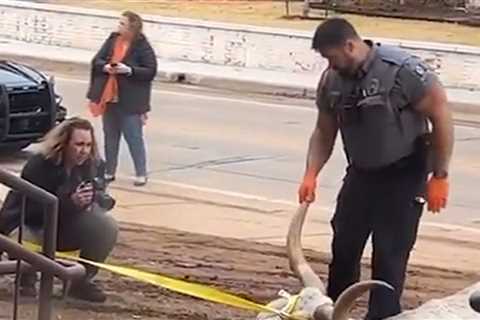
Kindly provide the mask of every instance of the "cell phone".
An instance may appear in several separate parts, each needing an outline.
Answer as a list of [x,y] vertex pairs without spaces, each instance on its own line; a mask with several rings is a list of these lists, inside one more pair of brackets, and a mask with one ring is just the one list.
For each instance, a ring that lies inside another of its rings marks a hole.
[[80,189],[84,189],[88,184],[92,183],[91,181],[87,180],[83,181],[82,181],[79,186],[78,188]]

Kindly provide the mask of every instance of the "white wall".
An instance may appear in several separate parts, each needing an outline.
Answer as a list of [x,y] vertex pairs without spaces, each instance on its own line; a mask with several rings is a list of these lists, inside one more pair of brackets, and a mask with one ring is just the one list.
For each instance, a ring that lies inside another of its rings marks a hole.
[[479,8],[480,6],[480,0],[468,0],[467,3],[467,7],[474,8]]
[[[298,31],[208,22],[185,19],[179,19],[145,15],[145,31],[160,58],[172,59],[232,66],[243,68],[256,68],[301,73],[319,73],[325,66],[325,61],[310,49],[311,32]],[[72,7],[7,0],[0,0],[0,36],[34,43],[96,50],[111,30],[115,29],[119,12],[84,9]],[[409,50],[427,60],[436,70],[446,86],[453,88],[468,88],[480,90],[480,48],[475,47],[383,39],[377,39],[387,43],[398,45]]]

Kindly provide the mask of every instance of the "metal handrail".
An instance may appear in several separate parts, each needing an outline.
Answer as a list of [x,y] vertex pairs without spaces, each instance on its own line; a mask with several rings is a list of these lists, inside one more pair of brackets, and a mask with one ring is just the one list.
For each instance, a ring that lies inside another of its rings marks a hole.
[[[29,250],[4,235],[0,235],[0,247],[17,259],[27,262],[21,264],[21,268],[30,271],[38,271],[51,274],[65,281],[75,280],[81,278],[84,274],[84,267],[76,263],[65,261],[58,262],[35,252]],[[3,262],[0,266],[0,274],[9,273],[15,270],[16,262],[14,261],[7,262]]]
[[[58,200],[56,196],[29,182],[5,170],[0,169],[0,182],[11,189],[21,193],[29,198],[45,205],[43,242],[42,246],[43,256],[29,251],[5,237],[0,237],[0,247],[4,246],[7,251],[14,255],[17,259],[24,260],[30,264],[32,268],[42,271],[41,275],[38,317],[39,320],[50,320],[52,311],[51,295],[53,291],[53,285],[54,275],[70,280],[80,275],[79,270],[71,267],[65,267],[55,262],[55,254],[57,238],[58,212]],[[20,268],[26,268],[25,264],[20,264]]]

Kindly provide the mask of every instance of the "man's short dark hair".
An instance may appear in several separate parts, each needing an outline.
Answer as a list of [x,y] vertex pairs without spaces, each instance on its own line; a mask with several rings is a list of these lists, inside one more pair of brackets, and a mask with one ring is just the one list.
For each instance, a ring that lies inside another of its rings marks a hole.
[[319,52],[325,49],[339,47],[343,45],[347,40],[360,38],[354,27],[346,20],[342,18],[330,18],[318,26],[315,32],[312,42],[312,47],[315,51]]

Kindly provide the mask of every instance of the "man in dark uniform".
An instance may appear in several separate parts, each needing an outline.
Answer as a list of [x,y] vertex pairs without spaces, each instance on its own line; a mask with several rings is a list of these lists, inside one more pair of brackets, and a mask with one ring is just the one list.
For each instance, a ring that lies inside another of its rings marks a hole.
[[373,251],[372,258],[372,278],[386,281],[394,287],[394,292],[387,289],[376,289],[371,292],[367,319],[381,319],[401,312],[400,299],[404,284],[405,274],[410,252],[416,240],[418,226],[425,200],[430,211],[437,213],[446,206],[448,195],[448,168],[453,146],[453,125],[444,89],[432,71],[418,58],[400,49],[362,40],[352,25],[344,19],[334,18],[326,21],[317,28],[312,45],[330,64],[322,76],[317,91],[318,119],[309,144],[306,172],[299,190],[299,202],[314,202],[317,176],[330,157],[338,130],[341,135],[348,163],[347,172],[338,196],[336,210],[331,222],[334,234],[332,244],[332,259],[329,269],[328,294],[334,301],[344,289],[360,279],[360,262],[367,239],[372,234]]

